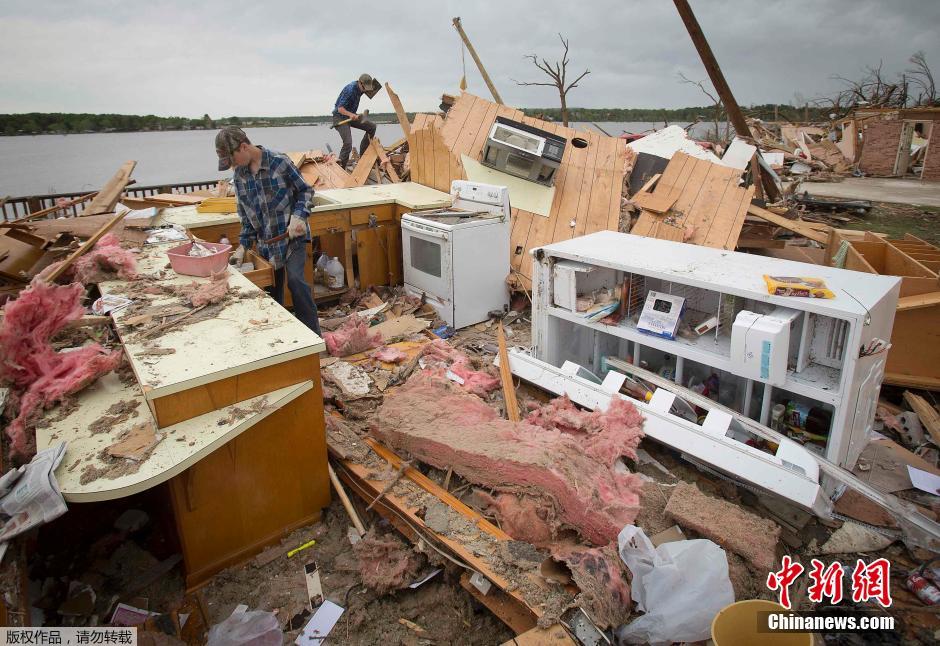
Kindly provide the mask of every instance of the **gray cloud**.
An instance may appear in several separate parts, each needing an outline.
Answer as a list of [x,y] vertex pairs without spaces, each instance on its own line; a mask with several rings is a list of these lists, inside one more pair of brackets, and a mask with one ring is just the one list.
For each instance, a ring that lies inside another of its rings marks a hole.
[[[391,82],[409,110],[434,110],[442,91],[456,92],[462,72],[460,41],[449,21],[458,14],[506,102],[529,107],[557,105],[552,88],[516,86],[512,79],[537,80],[540,73],[522,55],[534,52],[553,60],[560,54],[559,30],[570,40],[570,72],[592,71],[569,96],[570,105],[594,107],[674,107],[704,103],[698,89],[677,82],[679,71],[696,80],[707,77],[672,3],[664,0],[601,0],[579,3],[538,0],[463,3],[451,1],[357,2],[348,17],[340,4],[283,0],[278,3],[210,0],[197,6],[185,1],[121,2],[44,2],[8,0],[0,8],[5,37],[0,42],[0,55],[6,63],[0,71],[0,112],[102,112],[194,116],[327,114],[341,86],[364,71]],[[940,72],[940,46],[934,32],[940,21],[940,3],[930,0],[890,3],[871,0],[794,0],[772,3],[755,0],[692,0],[693,8],[740,104],[791,102],[796,92],[808,98],[831,92],[838,86],[831,75],[858,76],[865,65],[883,63],[890,74],[903,70],[911,53],[921,49]],[[489,95],[468,53],[466,67],[470,92]],[[374,112],[392,109],[384,92],[368,105]]]

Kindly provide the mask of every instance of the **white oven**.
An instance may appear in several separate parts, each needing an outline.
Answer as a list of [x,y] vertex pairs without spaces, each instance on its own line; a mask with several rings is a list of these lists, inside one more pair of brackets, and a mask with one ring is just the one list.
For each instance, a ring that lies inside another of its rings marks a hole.
[[509,272],[509,249],[510,215],[508,189],[502,187],[457,180],[452,183],[451,193],[454,199],[451,207],[404,214],[401,221],[405,289],[408,293],[422,297],[437,310],[440,317],[453,327],[460,328],[485,320],[491,310],[502,309],[508,305],[509,295],[505,280]]

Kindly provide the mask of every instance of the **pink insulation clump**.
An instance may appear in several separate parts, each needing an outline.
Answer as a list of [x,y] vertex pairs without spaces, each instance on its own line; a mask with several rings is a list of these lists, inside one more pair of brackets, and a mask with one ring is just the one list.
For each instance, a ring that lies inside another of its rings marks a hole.
[[137,278],[137,264],[133,253],[121,247],[116,235],[109,233],[101,238],[90,251],[77,259],[71,268],[74,272],[74,279],[81,283],[88,284],[100,282],[118,277],[127,280],[131,280]]
[[637,475],[625,472],[587,452],[580,439],[570,434],[524,422],[514,423],[502,419],[482,400],[469,394],[435,371],[424,371],[415,375],[394,393],[387,396],[376,416],[371,432],[382,441],[437,468],[452,470],[471,482],[503,492],[521,494],[539,499],[552,510],[546,518],[558,528],[570,528],[595,545],[606,545],[615,540],[623,526],[633,522],[638,511],[642,481]]
[[370,354],[370,357],[379,361],[389,363],[399,363],[407,359],[408,355],[400,349],[395,347],[384,346]]
[[486,507],[488,512],[494,512],[500,520],[500,527],[515,539],[539,546],[547,545],[554,540],[558,520],[554,516],[554,507],[542,498],[529,496],[519,496],[509,493],[500,493],[492,496],[482,491],[476,491],[475,495]]
[[627,571],[618,553],[615,544],[589,549],[581,545],[556,546],[552,549],[553,557],[564,562],[571,571],[573,579],[580,591],[574,603],[585,610],[596,625],[602,629],[619,626],[627,622],[631,614],[632,600]]
[[501,386],[500,378],[488,371],[475,370],[470,363],[470,359],[466,354],[455,348],[442,339],[435,339],[434,341],[426,345],[422,353],[423,357],[431,367],[438,367],[449,370],[463,381],[462,385],[465,390],[482,397]]
[[555,429],[564,433],[582,437],[581,442],[587,453],[606,464],[611,464],[622,455],[636,460],[636,450],[643,435],[642,428],[643,420],[642,416],[633,404],[621,398],[613,398],[607,411],[591,411],[578,409],[566,395],[555,399],[535,410],[525,418],[528,423],[548,429]]
[[323,333],[324,339],[331,356],[342,357],[365,351],[383,345],[383,341],[380,331],[370,334],[368,323],[356,314],[348,317],[336,331]]
[[226,270],[212,274],[210,282],[200,283],[192,282],[192,293],[190,297],[191,304],[196,307],[220,302],[228,292],[228,274]]
[[116,368],[122,359],[121,350],[109,352],[96,343],[68,352],[56,352],[49,341],[70,322],[82,317],[85,311],[81,304],[85,288],[78,282],[65,286],[52,285],[37,277],[31,285],[22,291],[17,299],[6,304],[0,332],[0,351],[2,355],[0,366],[0,378],[11,384],[20,401],[18,415],[7,428],[12,451],[16,456],[27,457],[35,450],[35,438],[27,434],[27,426],[32,416],[93,382],[100,376]]
[[368,587],[382,594],[403,588],[414,582],[422,565],[422,556],[413,550],[394,534],[379,535],[371,528],[362,539],[352,547],[358,559],[359,571],[362,582]]

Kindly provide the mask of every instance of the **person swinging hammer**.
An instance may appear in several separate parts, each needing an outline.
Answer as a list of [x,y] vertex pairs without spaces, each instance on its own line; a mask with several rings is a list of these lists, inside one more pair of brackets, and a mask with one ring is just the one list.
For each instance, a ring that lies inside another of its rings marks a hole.
[[359,104],[361,98],[364,93],[371,99],[381,88],[377,80],[368,74],[362,74],[358,79],[344,86],[336,101],[333,113],[333,126],[341,137],[342,143],[338,161],[339,165],[345,170],[352,148],[351,128],[363,130],[364,134],[360,144],[359,151],[360,156],[364,154],[376,132],[376,124],[366,119],[365,114],[358,114]]

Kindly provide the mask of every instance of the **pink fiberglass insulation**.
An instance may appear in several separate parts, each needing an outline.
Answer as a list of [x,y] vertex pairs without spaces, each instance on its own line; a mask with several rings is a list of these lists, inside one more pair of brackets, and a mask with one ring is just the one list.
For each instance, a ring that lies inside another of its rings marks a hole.
[[115,273],[119,278],[129,280],[137,277],[137,263],[133,253],[121,247],[118,238],[113,233],[108,233],[101,238],[90,251],[77,259],[70,270],[74,272],[74,279],[84,284],[96,283],[115,278]]
[[588,454],[609,465],[622,455],[636,459],[636,450],[642,437],[642,416],[633,404],[621,398],[612,398],[610,406],[607,411],[591,411],[578,409],[567,396],[562,396],[535,410],[525,418],[528,423],[549,429],[555,429],[565,433],[581,437],[580,442]]
[[776,548],[780,538],[781,529],[775,522],[752,513],[731,502],[709,496],[700,491],[696,485],[681,481],[675,488],[669,499],[664,511],[667,517],[673,518],[680,526],[688,528],[746,559],[759,572],[767,572],[773,569],[776,558]]
[[228,275],[226,269],[220,272],[212,274],[210,282],[200,283],[193,282],[191,285],[192,289],[190,300],[193,307],[201,307],[201,306],[219,302],[224,298],[228,291]]
[[448,369],[463,380],[463,388],[472,393],[482,397],[501,386],[500,378],[490,372],[473,369],[468,356],[441,339],[435,339],[434,341],[426,345],[422,352],[422,356],[432,366],[440,367]]
[[542,497],[520,496],[510,493],[500,493],[493,496],[478,490],[475,495],[487,506],[487,511],[492,511],[499,517],[501,528],[515,539],[539,546],[547,545],[553,541],[557,522],[554,516],[554,507]]
[[380,331],[370,334],[368,323],[356,314],[348,317],[337,331],[325,332],[323,336],[330,354],[336,357],[344,357],[384,345]]
[[563,561],[571,570],[573,580],[581,590],[574,604],[584,609],[593,621],[601,629],[619,626],[627,622],[631,613],[632,602],[628,574],[614,544],[603,547],[595,548],[586,548],[582,546],[557,546],[552,550],[554,559]]
[[408,355],[399,349],[394,347],[384,346],[375,351],[370,354],[370,357],[382,362],[393,363],[399,363],[407,359]]
[[470,395],[434,371],[425,371],[415,375],[394,393],[386,397],[375,418],[372,433],[391,446],[438,468],[445,469],[452,466],[454,471],[469,481],[504,492],[521,493],[542,499],[551,506],[558,526],[573,529],[593,544],[605,545],[615,540],[623,526],[633,522],[638,511],[642,481],[636,474],[624,473],[588,454],[575,436],[523,422],[513,423],[500,418],[495,411],[479,398]]
[[31,285],[22,291],[17,299],[6,304],[0,332],[0,349],[2,356],[0,367],[0,378],[12,384],[20,401],[18,415],[6,429],[12,442],[11,449],[16,456],[28,457],[35,449],[35,438],[27,435],[26,426],[33,414],[80,390],[104,374],[116,368],[123,357],[120,350],[109,352],[96,343],[68,352],[56,352],[49,341],[70,322],[82,317],[85,311],[81,304],[85,289],[79,282],[64,286],[52,285],[37,277]]
[[415,552],[394,534],[378,535],[371,528],[362,539],[352,547],[358,559],[360,576],[363,584],[382,595],[405,587],[415,581],[423,561],[422,556]]

